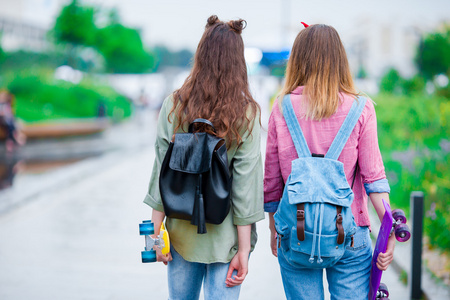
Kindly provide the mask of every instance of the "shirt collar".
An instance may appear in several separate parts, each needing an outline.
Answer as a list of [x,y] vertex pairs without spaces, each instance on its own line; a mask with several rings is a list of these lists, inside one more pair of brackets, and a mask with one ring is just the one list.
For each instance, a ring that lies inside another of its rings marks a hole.
[[299,86],[291,92],[291,94],[300,95],[303,93],[304,86]]

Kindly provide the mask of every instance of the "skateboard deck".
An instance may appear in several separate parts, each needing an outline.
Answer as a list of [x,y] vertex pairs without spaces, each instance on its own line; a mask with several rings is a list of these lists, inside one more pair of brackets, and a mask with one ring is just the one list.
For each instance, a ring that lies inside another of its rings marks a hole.
[[386,251],[389,238],[394,228],[396,239],[401,242],[406,242],[410,237],[410,232],[406,222],[407,221],[403,211],[399,210],[391,211],[390,205],[383,199],[383,203],[385,211],[375,246],[372,261],[372,265],[370,277],[370,283],[369,300],[382,299],[388,299],[389,293],[386,285],[381,283],[382,271],[376,265],[378,255]]
[[154,228],[154,224],[149,220],[144,220],[139,226],[140,235],[145,235],[145,251],[141,251],[141,257],[143,263],[156,262],[156,252],[153,248],[153,246],[157,246],[161,251],[163,255],[164,255],[170,252],[170,241],[168,232],[165,228],[163,223],[161,224],[160,233],[156,238],[150,237],[155,233]]

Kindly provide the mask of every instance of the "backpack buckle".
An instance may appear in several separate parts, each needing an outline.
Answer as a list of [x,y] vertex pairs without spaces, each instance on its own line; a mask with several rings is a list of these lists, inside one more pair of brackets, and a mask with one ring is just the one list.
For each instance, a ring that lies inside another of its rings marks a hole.
[[304,205],[303,203],[301,204],[297,204],[297,237],[299,241],[304,241],[305,239],[305,214]]
[[343,221],[342,210],[342,206],[337,206],[336,208],[337,212],[336,217],[336,226],[338,230],[338,234],[337,243],[339,245],[344,243],[345,235],[343,225],[342,226]]

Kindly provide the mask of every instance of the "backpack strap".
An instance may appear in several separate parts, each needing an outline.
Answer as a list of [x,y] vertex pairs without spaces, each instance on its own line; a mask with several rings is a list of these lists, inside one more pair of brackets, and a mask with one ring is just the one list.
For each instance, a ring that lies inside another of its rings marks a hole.
[[213,131],[216,132],[216,130],[214,126],[209,120],[201,118],[197,118],[189,125],[188,130],[189,133],[193,133],[194,128],[194,124],[197,123],[203,123],[209,125],[211,128],[212,126]]
[[298,156],[299,157],[311,157],[311,153],[308,147],[307,143],[300,126],[291,102],[290,94],[288,94],[283,97],[282,104],[283,114],[292,139],[294,143]]
[[325,156],[327,158],[337,160],[341,153],[358,120],[365,106],[367,99],[366,97],[362,97],[358,96],[354,101],[350,110],[341,127],[338,132],[329,149]]

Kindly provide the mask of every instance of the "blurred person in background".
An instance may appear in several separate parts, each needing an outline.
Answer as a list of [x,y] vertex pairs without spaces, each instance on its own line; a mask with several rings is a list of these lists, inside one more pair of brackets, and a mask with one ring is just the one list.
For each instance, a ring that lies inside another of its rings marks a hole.
[[[295,266],[286,259],[286,251],[293,251],[283,247],[288,233],[278,234],[273,214],[277,212],[285,184],[291,172],[291,162],[299,158],[281,109],[284,96],[290,95],[293,109],[310,152],[320,156],[326,154],[358,95],[353,82],[346,53],[337,31],[331,26],[319,24],[309,26],[305,24],[305,28],[296,36],[288,62],[285,76],[286,80],[279,97],[275,102],[269,119],[264,180],[264,209],[268,212],[271,236],[271,248],[273,255],[278,257],[285,291],[287,299],[324,299],[323,276],[323,269],[304,268]],[[369,197],[381,221],[385,211],[382,200],[389,201],[390,190],[378,144],[376,116],[373,102],[368,98],[357,122],[337,160],[343,163],[345,176],[354,193],[351,209],[356,225],[356,232],[353,237],[354,241],[347,246],[343,255],[334,266],[326,268],[326,272],[331,299],[368,299],[372,252],[369,231],[370,224],[367,199]],[[388,242],[387,250],[378,256],[377,265],[380,270],[386,270],[393,259],[396,236],[392,234]]]
[[207,234],[197,234],[197,227],[189,221],[171,218],[166,218],[166,227],[169,233],[172,247],[169,254],[162,256],[161,249],[155,248],[158,260],[168,265],[169,299],[198,299],[203,284],[205,299],[238,299],[241,286],[248,272],[249,255],[256,243],[257,238],[255,222],[264,219],[262,182],[263,178],[262,161],[260,150],[260,108],[251,95],[249,89],[246,64],[244,57],[244,45],[241,35],[246,23],[242,19],[226,22],[220,21],[217,16],[211,16],[207,21],[206,28],[197,48],[191,72],[181,88],[165,99],[159,115],[155,148],[156,155],[148,193],[144,202],[153,208],[151,219],[155,227],[155,236],[159,234],[159,228],[165,217],[158,184],[161,165],[174,133],[187,132],[188,125],[197,118],[208,119],[215,127],[217,136],[222,138],[226,141],[229,168],[233,178],[231,196],[231,210],[221,225],[206,224]]
[[5,135],[5,143],[7,152],[13,152],[15,145],[23,145],[25,142],[25,136],[18,131],[12,108],[14,99],[14,95],[5,89],[0,92],[0,125]]

